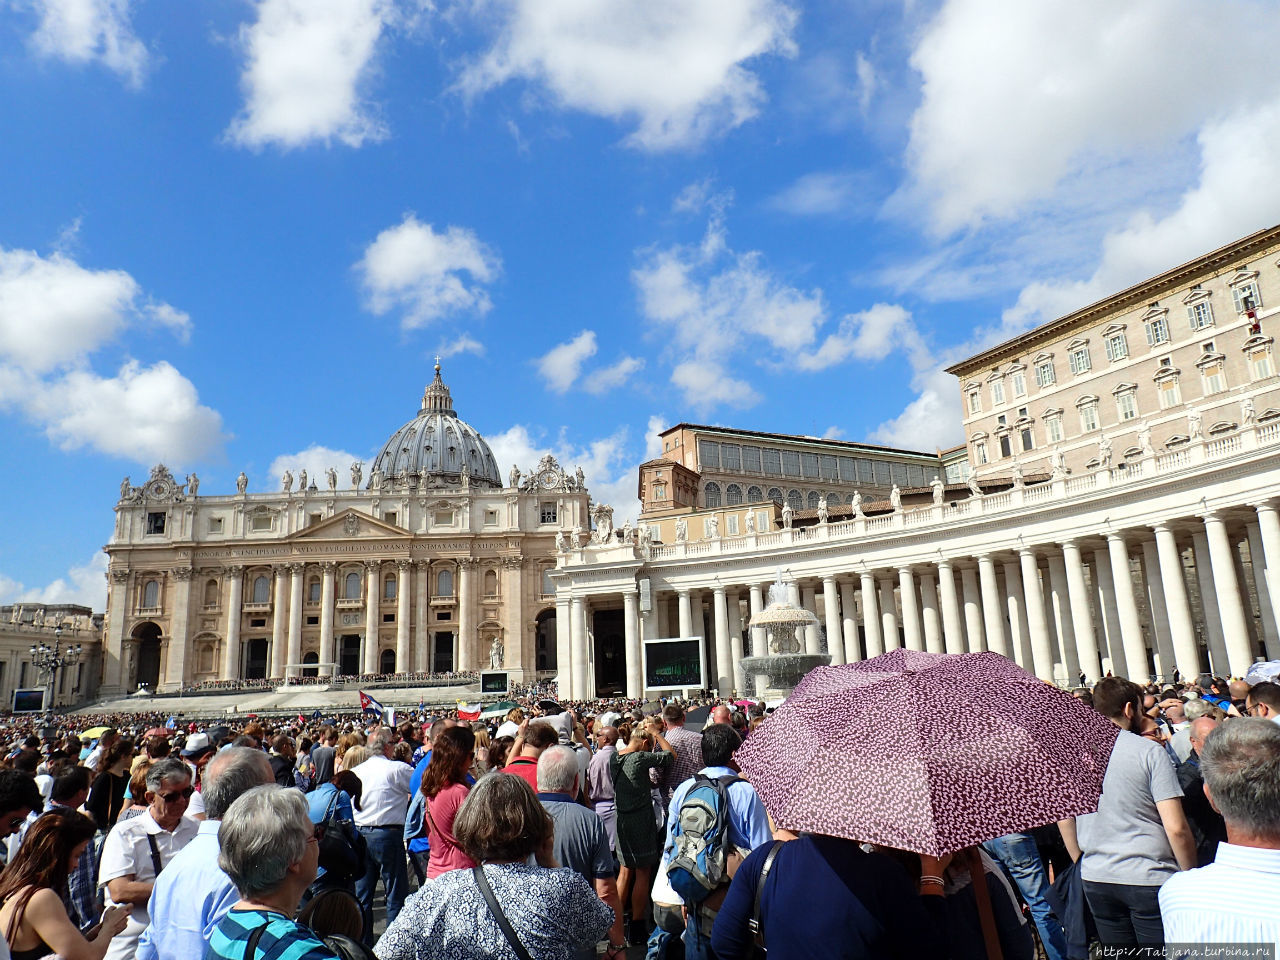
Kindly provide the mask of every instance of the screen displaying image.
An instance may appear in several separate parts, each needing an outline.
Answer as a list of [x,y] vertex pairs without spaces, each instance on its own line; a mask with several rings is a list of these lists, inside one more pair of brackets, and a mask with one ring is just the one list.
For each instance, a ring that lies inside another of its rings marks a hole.
[[505,693],[508,689],[508,675],[504,672],[488,672],[481,675],[481,693]]
[[18,689],[13,692],[13,713],[39,712],[43,710],[45,691],[41,689]]
[[646,644],[646,687],[650,689],[699,688],[704,686],[702,675],[699,637],[674,641],[653,642]]

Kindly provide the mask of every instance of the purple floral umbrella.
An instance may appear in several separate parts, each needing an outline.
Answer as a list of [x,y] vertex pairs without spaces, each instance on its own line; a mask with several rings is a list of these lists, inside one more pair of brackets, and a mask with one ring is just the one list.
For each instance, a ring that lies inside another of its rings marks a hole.
[[940,857],[991,838],[1095,810],[1118,727],[1092,709],[993,652],[950,655],[900,649],[853,665],[816,667],[736,754],[744,776],[751,781],[777,825],[794,831],[819,832]]

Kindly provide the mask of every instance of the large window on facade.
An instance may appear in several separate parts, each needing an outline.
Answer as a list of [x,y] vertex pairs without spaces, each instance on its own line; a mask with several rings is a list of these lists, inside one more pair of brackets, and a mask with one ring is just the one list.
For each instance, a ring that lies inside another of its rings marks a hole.
[[203,600],[203,605],[207,608],[216,608],[219,604],[219,588],[218,583],[214,578],[206,581],[204,589]]
[[344,599],[352,600],[359,599],[361,595],[360,574],[352,572],[346,575],[344,579]]
[[490,569],[485,571],[483,582],[484,597],[496,597],[498,594],[498,576],[495,570]]
[[1127,342],[1124,333],[1120,331],[1107,336],[1104,341],[1107,358],[1113,363],[1128,358]]
[[755,503],[762,501],[764,498],[762,487],[755,485],[751,485],[747,491],[747,498],[748,502]]
[[1167,343],[1169,339],[1168,323],[1166,317],[1160,315],[1145,322],[1145,328],[1148,346],[1154,346]]
[[1049,443],[1060,443],[1064,438],[1061,414],[1054,414],[1044,416],[1046,436]]
[[451,597],[455,594],[453,586],[454,580],[452,570],[445,569],[438,571],[436,585],[436,597]]
[[785,476],[794,477],[800,477],[800,460],[799,453],[795,451],[782,451],[782,471]]
[[1005,401],[1004,384],[1002,379],[997,379],[990,382],[990,391],[993,406],[1002,405]]
[[320,581],[313,579],[308,583],[308,593],[307,598],[309,603],[319,603],[321,600],[322,586]]
[[802,495],[799,490],[790,490],[787,495],[787,504],[794,510],[800,510],[804,508],[804,503]]
[[1211,304],[1207,300],[1203,300],[1188,306],[1188,313],[1190,328],[1194,331],[1204,329],[1213,325],[1213,316]]
[[1037,383],[1040,388],[1051,386],[1056,383],[1056,376],[1054,366],[1052,360],[1046,360],[1036,364],[1035,370]]
[[807,496],[807,505],[808,509],[817,510],[820,503],[820,495],[815,491],[810,491]]
[[541,573],[541,593],[545,596],[555,595],[555,586],[551,578],[552,567],[543,567]]
[[1016,370],[1010,374],[1010,379],[1013,396],[1019,398],[1025,396],[1026,392],[1026,381],[1025,372],[1021,370]]
[[762,467],[765,474],[771,476],[780,476],[782,473],[780,450],[765,448],[762,451]]
[[738,505],[743,503],[743,494],[742,487],[738,484],[729,484],[726,489],[726,505]]
[[807,479],[816,479],[820,476],[818,455],[811,453],[803,453],[801,456],[801,463],[803,476]]
[[741,453],[741,449],[739,445],[735,444],[721,444],[721,468],[727,471],[736,472],[740,472],[742,468]]
[[979,389],[974,388],[967,391],[968,407],[968,411],[970,415],[978,414],[982,411],[981,397],[981,393]]
[[545,524],[557,522],[557,504],[554,502],[542,502],[539,509],[540,523]]
[[258,604],[263,604],[269,602],[270,582],[268,577],[264,576],[256,576],[253,582],[251,596],[251,602]]
[[768,491],[768,498],[772,501],[780,503],[784,501],[784,496],[780,488],[776,487],[771,487]]
[[146,527],[146,533],[149,535],[161,535],[165,533],[166,519],[166,514],[163,512],[150,512],[147,514]]
[[1258,286],[1256,280],[1249,280],[1232,286],[1233,303],[1238,314],[1243,314],[1249,309],[1257,310],[1262,307],[1262,303]]
[[1251,379],[1257,380],[1272,376],[1275,372],[1271,343],[1261,345],[1249,348],[1247,355]]
[[1116,400],[1118,417],[1121,422],[1131,420],[1136,418],[1138,414],[1136,399],[1136,393],[1132,390],[1127,390],[1116,394]]
[[1078,375],[1091,371],[1091,362],[1089,352],[1087,347],[1082,346],[1071,350],[1069,354],[1069,361],[1071,372]]
[[159,607],[159,583],[155,580],[149,580],[144,583],[143,593],[142,608],[153,609]]
[[988,457],[987,448],[985,440],[977,440],[973,442],[973,453],[975,465],[983,465],[988,463]]
[[384,578],[383,585],[383,599],[388,600],[395,600],[397,596],[397,578],[393,575],[389,575]]
[[715,469],[719,469],[720,465],[720,457],[719,444],[708,440],[699,439],[698,444],[698,455],[700,464],[703,469],[711,468]]
[[761,472],[761,453],[760,448],[752,446],[744,446],[742,449],[742,469],[746,472],[757,473]]
[[1181,404],[1182,400],[1180,390],[1179,379],[1177,375],[1169,375],[1158,381],[1157,388],[1160,409],[1170,409]]
[[707,508],[716,508],[722,506],[722,498],[721,489],[718,483],[712,482],[708,482],[704,487],[704,503]]
[[1219,359],[1201,364],[1201,369],[1204,393],[1208,395],[1224,391],[1227,386],[1224,361]]
[[1096,400],[1090,400],[1078,404],[1078,408],[1081,422],[1081,427],[1083,432],[1089,432],[1097,430],[1099,426],[1098,405]]

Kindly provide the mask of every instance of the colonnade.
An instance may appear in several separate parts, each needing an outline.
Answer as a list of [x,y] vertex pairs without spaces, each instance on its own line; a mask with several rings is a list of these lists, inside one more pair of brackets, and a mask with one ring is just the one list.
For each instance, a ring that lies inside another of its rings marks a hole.
[[[929,552],[882,560],[873,549],[855,547],[819,572],[811,564],[789,576],[785,556],[760,556],[743,572],[716,572],[711,583],[690,583],[680,570],[640,566],[637,582],[648,579],[644,605],[636,582],[622,587],[627,696],[644,696],[642,640],[660,637],[705,637],[710,687],[743,693],[749,688],[741,664],[744,655],[764,653],[762,631],[746,627],[766,603],[774,565],[781,562],[793,600],[815,614],[822,628],[803,631],[806,652],[829,652],[833,664],[855,662],[899,647],[945,653],[990,650],[1009,657],[1044,680],[1064,683],[1093,682],[1107,672],[1137,680],[1191,678],[1208,669],[1219,675],[1243,675],[1257,656],[1280,658],[1277,599],[1280,588],[1280,515],[1272,500],[1143,525],[1104,529],[1051,542],[1018,541],[1016,547],[981,552],[949,550],[945,537]],[[617,607],[619,593],[570,584],[558,600],[559,639],[562,689],[576,699],[596,697],[589,644],[592,611]]]

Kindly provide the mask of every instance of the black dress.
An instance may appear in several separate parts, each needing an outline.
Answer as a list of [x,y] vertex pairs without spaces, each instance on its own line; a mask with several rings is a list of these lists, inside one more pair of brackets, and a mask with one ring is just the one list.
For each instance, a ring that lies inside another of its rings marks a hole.
[[[92,815],[100,830],[107,831],[115,824],[124,805],[124,794],[129,782],[129,775],[117,775],[105,770],[94,779],[85,806],[86,811]],[[135,803],[146,805],[142,798],[134,798]]]

